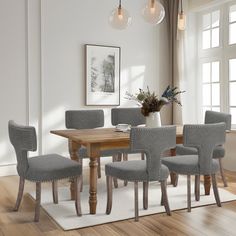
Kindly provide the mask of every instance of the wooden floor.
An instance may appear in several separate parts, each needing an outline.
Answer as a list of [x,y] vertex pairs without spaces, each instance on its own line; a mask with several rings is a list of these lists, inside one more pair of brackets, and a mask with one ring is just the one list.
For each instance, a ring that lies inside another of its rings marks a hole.
[[[158,214],[150,216],[141,217],[139,222],[134,222],[133,219],[76,230],[70,231],[64,231],[57,226],[46,214],[42,209],[41,212],[40,223],[33,223],[34,209],[34,201],[28,196],[27,192],[35,188],[31,182],[26,182],[24,198],[23,199],[19,212],[13,212],[12,209],[15,202],[18,185],[18,176],[12,176],[10,177],[0,177],[0,236],[4,235],[5,236],[32,236],[45,235],[49,236],[54,235],[58,236],[63,235],[71,235],[95,236],[130,235],[138,236],[155,235],[189,235],[193,236],[208,235],[226,235],[231,236],[236,235],[236,201],[228,203],[224,203],[222,207],[220,208],[215,205],[206,207],[193,208],[191,213],[187,213],[187,210],[176,211],[172,213],[172,217],[165,214]],[[236,172],[227,172],[227,178],[229,185],[227,189],[236,194]],[[49,187],[48,184],[43,184],[42,188]],[[217,185],[222,186],[220,178]],[[68,183],[60,183],[64,185]]]

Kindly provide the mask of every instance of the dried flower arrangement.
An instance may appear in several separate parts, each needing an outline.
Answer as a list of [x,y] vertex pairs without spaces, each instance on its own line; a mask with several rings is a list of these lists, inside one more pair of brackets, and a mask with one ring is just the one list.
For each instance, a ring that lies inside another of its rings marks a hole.
[[141,104],[141,111],[144,116],[148,116],[150,112],[159,112],[164,105],[169,104],[174,102],[181,106],[182,106],[180,101],[175,97],[179,94],[186,92],[184,91],[179,91],[177,87],[171,88],[169,85],[165,90],[160,98],[155,94],[155,92],[150,93],[149,87],[147,87],[147,91],[142,90],[144,89],[139,89],[139,93],[135,95],[133,95],[128,92],[126,92],[127,99],[136,101],[140,106]]

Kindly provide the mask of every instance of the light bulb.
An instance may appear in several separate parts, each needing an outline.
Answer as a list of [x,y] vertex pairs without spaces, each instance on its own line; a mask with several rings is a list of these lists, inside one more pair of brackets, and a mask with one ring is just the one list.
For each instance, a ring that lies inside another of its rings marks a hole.
[[109,17],[109,22],[112,27],[116,29],[120,29],[121,30],[127,28],[127,27],[131,22],[131,18],[127,10],[120,6],[112,11],[110,16]]
[[164,19],[165,13],[165,12],[164,8],[161,3],[160,3],[156,0],[148,0],[148,2],[144,7],[142,11],[142,14],[145,20],[149,23],[153,24],[157,24],[162,23],[160,22]]
[[178,29],[181,30],[185,30],[186,26],[186,15],[181,11],[178,15]]

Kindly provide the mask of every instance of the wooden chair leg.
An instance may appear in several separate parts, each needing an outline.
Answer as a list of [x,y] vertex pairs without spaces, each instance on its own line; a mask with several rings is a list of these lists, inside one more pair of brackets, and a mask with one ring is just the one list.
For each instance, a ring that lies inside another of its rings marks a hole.
[[170,211],[168,197],[166,188],[167,184],[166,181],[161,181],[161,185],[162,199],[161,201],[165,208],[167,215],[169,215],[170,217],[171,213]]
[[138,181],[135,181],[134,184],[134,193],[135,197],[134,195],[135,200],[134,202],[135,204],[134,203],[135,213],[135,221],[139,221],[139,215],[138,210],[139,212],[138,205]]
[[195,175],[195,200],[198,201],[200,200],[200,175]]
[[52,180],[52,187],[53,201],[55,204],[58,204],[58,183],[55,179],[53,182]]
[[145,160],[145,155],[142,151],[141,156],[141,160]]
[[172,187],[176,187],[178,184],[178,174],[177,174],[173,172],[171,172],[170,174],[171,184],[174,186]]
[[220,199],[217,185],[216,178],[215,174],[212,174],[211,176],[212,180],[212,184],[215,198],[216,202],[218,207],[221,207],[221,203]]
[[191,175],[187,175],[187,204],[188,212],[191,212]]
[[160,205],[163,206],[164,206],[164,200],[163,193],[161,193],[161,198]]
[[97,168],[98,178],[101,178],[101,165],[100,158],[97,158],[97,162],[98,164]]
[[36,182],[36,199],[35,214],[34,221],[37,222],[39,222],[40,212],[41,195],[41,182]]
[[75,184],[75,205],[77,216],[81,216],[82,215],[81,206],[80,192],[82,181],[82,176],[78,176],[80,177],[76,177],[74,180]]
[[[128,161],[128,154],[127,153],[123,153],[123,161]],[[127,186],[128,182],[127,180],[124,180],[124,186]]]
[[[119,157],[118,155],[120,154],[116,154],[112,156],[112,161],[114,162],[118,161]],[[118,188],[118,182],[117,178],[113,178],[114,186],[116,188]]]
[[148,209],[148,190],[149,182],[143,182],[143,209],[146,209],[144,210]]
[[25,179],[22,177],[20,177],[19,184],[19,186],[17,198],[14,209],[14,211],[18,211],[22,198],[23,194],[24,188]]
[[110,214],[112,207],[112,176],[106,176],[107,193],[107,201],[106,214]]
[[221,175],[224,186],[224,187],[228,187],[227,181],[225,176],[222,162],[222,158],[217,159],[219,160],[220,170]]

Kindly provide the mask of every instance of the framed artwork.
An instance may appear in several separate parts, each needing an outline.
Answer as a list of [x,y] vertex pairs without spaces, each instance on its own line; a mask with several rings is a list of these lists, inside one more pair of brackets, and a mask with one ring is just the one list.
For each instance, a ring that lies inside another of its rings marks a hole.
[[86,105],[120,105],[120,47],[107,46],[86,44],[85,46],[86,54]]

